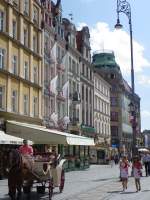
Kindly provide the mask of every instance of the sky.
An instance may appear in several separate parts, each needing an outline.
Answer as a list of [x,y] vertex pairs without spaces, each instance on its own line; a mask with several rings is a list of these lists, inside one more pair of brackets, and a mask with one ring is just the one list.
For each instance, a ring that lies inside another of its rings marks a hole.
[[[129,21],[126,15],[123,13],[120,14],[120,21],[123,26],[123,30],[115,30],[114,26],[116,23],[117,14],[116,13],[117,0],[62,0],[62,4],[63,16],[69,18],[69,13],[73,13],[73,18],[72,22],[75,24],[78,29],[85,25],[89,26],[91,37],[91,44],[92,52],[105,49],[109,50],[113,50],[115,54],[116,60],[120,67],[124,77],[128,82],[130,84],[131,75],[130,71],[131,67],[130,60],[130,50]],[[150,64],[150,23],[149,25],[150,13],[149,9],[150,7],[150,0],[127,0],[130,4],[131,8],[132,19],[133,39],[133,47],[135,78],[135,91],[141,98],[141,125],[142,130],[146,129],[150,129]]]

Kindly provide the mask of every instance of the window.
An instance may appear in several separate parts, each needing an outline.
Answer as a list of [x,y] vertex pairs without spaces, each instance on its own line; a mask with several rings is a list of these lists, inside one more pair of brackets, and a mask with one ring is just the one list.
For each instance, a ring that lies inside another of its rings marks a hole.
[[55,111],[54,100],[55,99],[51,99],[50,102],[51,110],[51,114]]
[[28,15],[29,11],[29,0],[24,0],[24,14],[27,15]]
[[115,79],[115,74],[111,73],[113,74],[110,74],[110,78],[113,79]]
[[111,136],[114,137],[118,137],[118,127],[116,126],[111,126]]
[[2,11],[0,11],[0,31],[4,31],[4,12]]
[[34,5],[33,12],[33,22],[38,23],[38,10]]
[[28,46],[28,31],[25,27],[24,32],[24,45],[27,46]]
[[72,66],[71,57],[69,57],[69,71],[72,71]]
[[61,29],[61,38],[64,39],[64,31],[65,30]]
[[62,109],[63,117],[65,117],[65,104],[62,104]]
[[12,72],[13,74],[17,75],[17,56],[13,55],[12,60]]
[[89,54],[87,47],[86,49],[86,58],[88,58],[88,54]]
[[77,75],[79,75],[79,64],[77,62]]
[[0,48],[0,69],[4,69],[5,65],[5,49]]
[[24,66],[24,77],[27,81],[29,78],[29,74],[28,63],[29,62],[25,61]]
[[13,38],[15,38],[16,40],[17,36],[17,24],[15,20],[13,20],[12,25],[12,34]]
[[33,97],[33,113],[34,117],[37,117],[38,115],[38,98],[37,97]]
[[0,86],[0,109],[3,109],[4,111],[5,107],[5,87],[4,86]]
[[37,37],[35,36],[33,36],[33,51],[36,52],[37,52]]
[[75,49],[75,41],[76,43],[74,36],[72,39],[72,45]]
[[13,0],[13,5],[17,7],[18,5],[18,0]]
[[82,99],[84,102],[84,85],[82,85]]
[[38,83],[38,68],[35,66],[33,69],[33,75],[34,81],[33,79],[34,83]]
[[29,100],[28,95],[24,95],[24,114],[27,115],[28,115],[29,111],[29,103],[28,105]]
[[57,50],[57,56],[58,62],[59,62],[61,58],[60,47],[58,45]]
[[45,97],[44,100],[44,116],[47,118],[49,115],[49,98]]
[[118,121],[118,112],[111,112],[111,121]]
[[82,64],[82,74],[85,75],[85,66],[86,65]]
[[112,97],[110,98],[111,102],[111,106],[117,106],[118,105],[118,101],[117,97]]
[[57,104],[58,119],[60,119],[61,115],[61,105],[59,101]]
[[111,92],[117,92],[117,85],[113,84],[111,86]]
[[88,79],[88,67],[86,67],[86,76]]
[[13,90],[12,93],[12,107],[11,105],[12,109],[12,112],[17,112],[18,108],[17,105],[18,107],[17,103],[18,105],[17,98],[17,90]]
[[72,72],[75,73],[76,73],[76,64],[74,60],[72,60]]

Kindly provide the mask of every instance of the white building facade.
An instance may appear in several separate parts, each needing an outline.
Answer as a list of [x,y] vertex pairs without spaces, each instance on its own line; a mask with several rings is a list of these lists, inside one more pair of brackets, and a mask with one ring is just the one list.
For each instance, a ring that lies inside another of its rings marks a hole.
[[96,140],[95,138],[96,146],[96,154],[95,159],[97,159],[97,162],[105,162],[107,157],[108,157],[108,150],[110,146],[110,139],[111,135],[110,130],[110,85],[99,75],[95,72],[94,75],[94,126],[96,133]]

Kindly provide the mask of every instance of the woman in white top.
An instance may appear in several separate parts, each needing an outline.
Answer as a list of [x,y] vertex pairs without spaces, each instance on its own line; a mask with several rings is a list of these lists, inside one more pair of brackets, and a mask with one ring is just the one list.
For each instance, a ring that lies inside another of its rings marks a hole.
[[120,175],[122,183],[123,189],[124,192],[126,188],[127,190],[128,176],[128,172],[129,164],[127,159],[125,155],[122,159],[122,161],[120,163]]

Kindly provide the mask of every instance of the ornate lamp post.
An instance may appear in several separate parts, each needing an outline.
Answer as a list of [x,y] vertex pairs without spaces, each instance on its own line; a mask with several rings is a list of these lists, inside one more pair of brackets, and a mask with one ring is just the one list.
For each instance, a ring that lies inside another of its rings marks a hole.
[[115,26],[116,29],[121,29],[122,27],[122,25],[120,23],[119,14],[122,13],[123,13],[128,17],[129,21],[130,37],[130,45],[131,61],[131,86],[132,92],[131,103],[129,105],[130,112],[132,119],[131,123],[132,123],[133,136],[132,149],[132,154],[135,155],[136,151],[136,112],[134,104],[135,103],[134,98],[135,98],[134,93],[135,92],[134,87],[134,74],[133,57],[133,44],[132,31],[132,27],[131,12],[131,8],[129,3],[125,0],[117,0],[117,24]]

